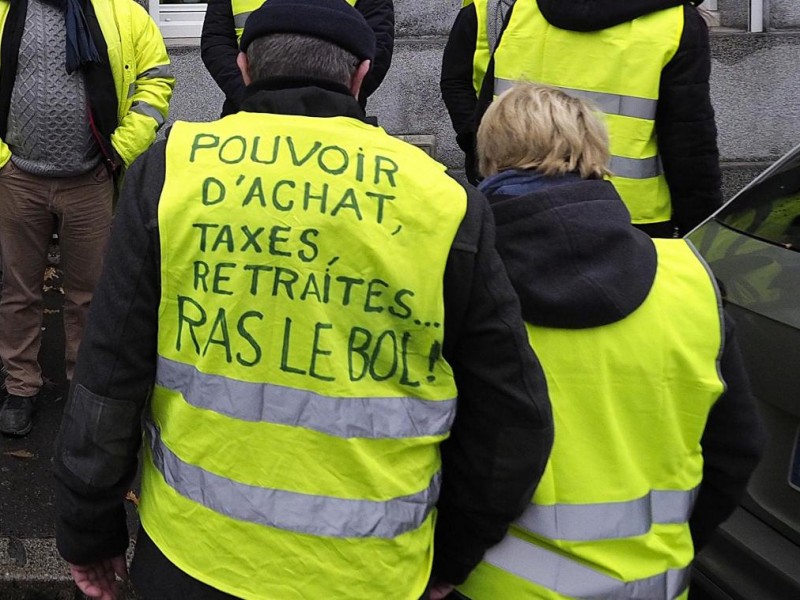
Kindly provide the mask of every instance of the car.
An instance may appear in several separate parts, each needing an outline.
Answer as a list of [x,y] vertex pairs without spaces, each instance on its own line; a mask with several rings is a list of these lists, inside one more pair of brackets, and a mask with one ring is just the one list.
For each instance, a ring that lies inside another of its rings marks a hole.
[[767,169],[688,236],[710,267],[719,282],[726,309],[734,320],[747,369],[768,435],[767,449],[749,484],[745,498],[732,516],[719,528],[712,542],[697,556],[692,579],[692,599],[781,600],[800,599],[800,145]]

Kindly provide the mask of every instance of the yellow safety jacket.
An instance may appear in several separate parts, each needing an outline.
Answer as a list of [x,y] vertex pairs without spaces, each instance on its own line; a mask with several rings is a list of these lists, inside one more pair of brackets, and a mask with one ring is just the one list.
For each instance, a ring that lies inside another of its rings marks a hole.
[[[250,13],[260,7],[266,0],[232,0],[232,9],[237,42],[240,41],[244,28],[245,23]],[[344,0],[350,5],[354,7],[358,0]]]
[[556,431],[554,447],[542,479],[528,508],[510,529],[505,539],[488,553],[460,590],[472,599],[643,598],[661,600],[686,597],[693,546],[688,524],[703,471],[701,440],[709,412],[725,388],[717,369],[724,336],[720,300],[713,278],[689,242],[682,240],[655,240],[658,256],[657,272],[651,292],[643,304],[625,319],[603,327],[583,329],[557,329],[528,325],[529,340],[543,366],[552,403]]
[[680,6],[656,12],[610,28],[594,32],[578,32],[563,30],[550,25],[540,12],[536,0],[517,0],[511,18],[495,52],[495,94],[499,95],[518,81],[525,80],[561,88],[568,93],[590,100],[604,113],[610,139],[612,182],[631,213],[633,223],[642,224],[668,221],[671,217],[671,198],[658,154],[655,124],[661,72],[677,52],[684,25],[684,8]]
[[[108,50],[107,57],[113,77],[118,105],[118,126],[111,135],[111,145],[127,167],[155,141],[158,130],[166,120],[175,80],[170,70],[170,63],[161,33],[155,23],[144,8],[132,0],[91,0]],[[9,0],[0,0],[0,39],[4,38],[4,29],[10,6]],[[11,158],[11,150],[4,141],[0,138],[0,168]]]
[[450,248],[466,210],[466,191],[424,152],[356,119],[240,113],[212,123],[176,123],[166,148],[166,173],[159,211],[162,274],[156,386],[152,397],[140,513],[144,528],[171,562],[195,578],[237,597],[286,600],[296,598],[419,599],[430,576],[436,503],[441,482],[439,445],[448,435],[457,405],[452,369],[441,356],[444,329],[443,276]]

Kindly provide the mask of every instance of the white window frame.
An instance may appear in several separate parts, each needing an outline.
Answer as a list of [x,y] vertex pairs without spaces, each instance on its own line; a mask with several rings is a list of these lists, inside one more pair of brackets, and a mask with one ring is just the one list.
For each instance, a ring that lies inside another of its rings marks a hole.
[[207,4],[203,3],[170,4],[166,3],[162,4],[157,0],[149,0],[149,13],[160,29],[165,40],[192,40],[199,43],[202,27],[206,12]]
[[750,0],[749,7],[748,30],[749,32],[756,33],[764,32],[765,30],[764,0]]

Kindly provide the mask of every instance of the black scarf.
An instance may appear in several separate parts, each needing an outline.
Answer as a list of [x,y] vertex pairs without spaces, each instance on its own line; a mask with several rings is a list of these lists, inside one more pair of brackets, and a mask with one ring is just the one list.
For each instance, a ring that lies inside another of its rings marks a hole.
[[66,41],[66,71],[71,73],[90,64],[100,64],[100,58],[95,44],[89,32],[81,0],[43,0],[43,1],[60,9],[65,13]]

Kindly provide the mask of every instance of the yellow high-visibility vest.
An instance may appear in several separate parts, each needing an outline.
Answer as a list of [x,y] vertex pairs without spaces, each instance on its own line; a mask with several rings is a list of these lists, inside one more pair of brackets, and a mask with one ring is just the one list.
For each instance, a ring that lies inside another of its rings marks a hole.
[[447,436],[455,413],[456,391],[451,368],[441,355],[444,325],[443,280],[448,253],[466,210],[466,191],[424,152],[356,119],[240,113],[212,123],[176,123],[167,141],[165,181],[159,205],[161,276],[157,379],[149,413],[140,513],[144,528],[164,554],[183,571],[217,589],[247,599],[341,598],[356,599],[393,598],[417,600],[425,589],[431,570],[434,521],[441,476],[439,445]]
[[560,88],[570,94],[590,100],[603,112],[610,139],[612,182],[628,208],[635,224],[665,222],[671,219],[671,198],[658,154],[655,124],[661,73],[677,51],[684,26],[684,8],[680,6],[656,12],[601,31],[581,32],[563,30],[550,25],[540,12],[536,0],[516,0],[511,18],[495,52],[495,94],[499,95],[518,81],[529,81]]
[[694,554],[688,523],[703,473],[701,439],[710,410],[725,389],[717,368],[724,339],[720,298],[712,276],[689,242],[682,240],[655,240],[658,254],[657,275],[645,302],[625,319],[606,326],[583,329],[558,329],[528,325],[529,341],[541,361],[551,397],[555,426],[555,442],[546,470],[530,504],[499,545],[491,549],[460,590],[473,600],[512,598],[518,600],[582,598],[646,598],[654,600],[685,598],[688,593],[689,570]]
[[[250,13],[259,8],[266,0],[232,0],[232,10],[237,41],[240,41],[243,31],[245,23]],[[344,0],[350,5],[354,7],[358,0]]]

